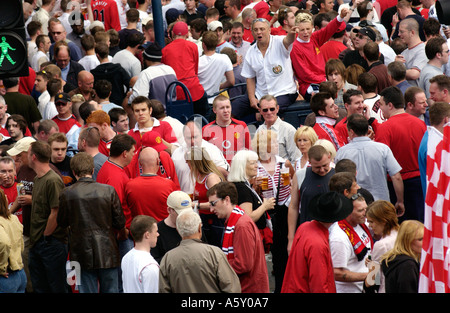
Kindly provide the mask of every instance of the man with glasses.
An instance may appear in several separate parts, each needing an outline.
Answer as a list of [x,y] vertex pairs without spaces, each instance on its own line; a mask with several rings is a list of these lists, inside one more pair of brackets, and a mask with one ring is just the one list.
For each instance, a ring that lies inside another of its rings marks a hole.
[[270,34],[270,23],[265,19],[258,18],[252,21],[252,33],[256,43],[248,49],[243,65],[241,74],[247,81],[248,98],[242,97],[235,100],[233,104],[233,114],[236,118],[241,119],[245,118],[248,114],[256,113],[259,108],[258,105],[262,96],[270,94],[276,97],[280,110],[280,115],[283,115],[285,110],[290,105],[297,99],[297,88],[295,83],[290,54],[298,27],[295,26],[290,29],[286,36],[274,36]]
[[[363,50],[365,45],[369,42],[376,42],[376,34],[370,26],[359,28],[361,27],[354,27],[352,30],[354,50],[352,50],[345,54],[343,61],[344,65],[347,67],[353,64],[357,64],[363,67],[367,71],[369,70],[369,66],[366,59],[364,58],[364,54]],[[384,57],[381,53],[379,61],[384,64]]]
[[260,98],[258,107],[260,113],[264,120],[264,123],[258,127],[257,132],[263,130],[272,130],[276,132],[278,137],[279,150],[279,154],[282,158],[289,159],[293,163],[300,157],[300,153],[293,139],[296,129],[290,124],[282,120],[278,115],[280,109],[276,97],[272,95],[266,95]]
[[259,230],[256,225],[249,216],[237,206],[238,198],[238,194],[235,185],[229,182],[222,182],[215,185],[208,190],[207,194],[211,207],[211,211],[220,219],[226,219],[226,229],[222,244],[222,250],[226,255],[229,263],[238,276],[241,283],[242,293],[269,293],[269,285],[267,267],[265,260],[264,249]]
[[428,40],[425,46],[425,51],[426,55],[429,60],[427,64],[423,68],[420,73],[418,85],[425,93],[427,100],[430,96],[429,90],[430,86],[430,79],[438,75],[444,74],[443,70],[443,66],[447,64],[449,60],[449,47],[447,43],[447,40],[440,36]]
[[76,61],[80,60],[83,56],[80,48],[74,43],[73,42],[66,39],[67,34],[66,30],[61,22],[57,22],[59,23],[54,23],[51,25],[50,34],[48,34],[52,36],[54,42],[50,47],[49,51],[50,59],[52,59],[54,55],[54,48],[56,43],[61,41],[66,42],[70,50],[70,56],[71,60]]

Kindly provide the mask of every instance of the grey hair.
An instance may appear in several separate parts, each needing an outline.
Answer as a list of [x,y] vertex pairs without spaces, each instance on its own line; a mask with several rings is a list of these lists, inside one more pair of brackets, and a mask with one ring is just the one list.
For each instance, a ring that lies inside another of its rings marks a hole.
[[188,237],[197,233],[198,231],[199,225],[201,225],[201,219],[198,213],[195,212],[190,210],[186,210],[186,211],[179,214],[176,220],[176,228],[178,232],[182,238]]
[[248,178],[246,174],[246,165],[249,160],[258,160],[258,155],[255,151],[249,150],[240,150],[234,156],[231,163],[230,172],[227,178],[228,182],[239,182],[246,181]]
[[0,95],[0,103],[2,104],[6,104],[6,102],[3,96]]

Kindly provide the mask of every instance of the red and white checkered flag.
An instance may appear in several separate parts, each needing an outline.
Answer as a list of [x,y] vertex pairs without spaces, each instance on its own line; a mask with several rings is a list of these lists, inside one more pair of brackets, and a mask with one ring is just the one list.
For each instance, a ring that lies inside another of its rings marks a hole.
[[424,293],[446,293],[450,292],[449,266],[450,262],[449,248],[450,204],[450,123],[445,125],[443,135],[433,127],[429,127],[428,134],[427,169],[427,190],[425,202],[425,215],[424,226],[425,224],[421,262],[421,268],[419,282],[419,292]]

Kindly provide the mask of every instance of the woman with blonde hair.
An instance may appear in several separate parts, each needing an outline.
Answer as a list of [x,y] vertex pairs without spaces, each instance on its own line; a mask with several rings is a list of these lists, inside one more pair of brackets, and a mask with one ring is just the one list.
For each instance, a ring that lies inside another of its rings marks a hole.
[[301,153],[301,157],[296,160],[293,167],[295,171],[305,168],[309,166],[308,151],[316,142],[318,140],[318,136],[312,127],[308,126],[302,126],[297,129],[294,135],[294,141]]
[[392,249],[381,257],[381,268],[385,277],[385,281],[386,293],[418,293],[418,286],[420,270],[420,260],[424,230],[424,224],[416,220],[406,220],[401,223],[393,249]]
[[[256,189],[261,191],[262,198],[275,198],[275,205],[274,210],[269,210],[268,213],[271,219],[273,227],[273,243],[271,248],[273,265],[275,276],[275,292],[280,292],[288,257],[287,252],[287,233],[288,229],[287,224],[287,215],[290,198],[291,181],[295,172],[289,160],[283,158],[278,155],[278,146],[277,133],[271,130],[264,129],[256,133],[252,141],[252,145],[258,156]],[[263,182],[263,178],[267,179],[267,183]],[[282,177],[285,172],[286,178]]]
[[[382,200],[377,200],[369,205],[366,210],[366,217],[369,227],[372,231],[375,239],[378,239],[374,244],[371,254],[371,259],[366,258],[366,264],[368,264],[372,261],[380,265],[382,256],[393,248],[396,240],[399,228],[397,213],[393,204],[388,201]],[[385,279],[383,274],[380,270],[380,285],[374,287],[378,289],[378,293],[385,293]]]
[[209,188],[222,181],[225,181],[225,178],[211,159],[206,149],[199,147],[192,147],[186,154],[186,159],[191,171],[191,179],[193,179],[194,187],[193,200],[198,202],[197,208],[202,221],[202,229],[208,243],[214,245],[221,247],[221,241],[224,228],[224,221],[218,219],[216,215],[210,212],[210,204],[206,195]]
[[16,215],[11,214],[8,207],[8,201],[3,190],[0,188],[0,293],[24,293],[27,284],[27,280],[22,259],[22,252],[24,248],[23,235],[23,226]]
[[318,145],[322,146],[326,149],[330,156],[331,160],[331,161],[330,165],[333,169],[335,166],[334,160],[337,152],[335,147],[332,142],[326,139],[318,139],[315,143],[314,145]]

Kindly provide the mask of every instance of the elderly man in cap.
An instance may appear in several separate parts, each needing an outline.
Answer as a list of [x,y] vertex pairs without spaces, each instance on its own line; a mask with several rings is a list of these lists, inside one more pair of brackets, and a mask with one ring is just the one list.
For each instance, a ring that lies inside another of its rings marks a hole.
[[328,240],[329,236],[329,229],[334,222],[344,219],[352,212],[353,208],[351,200],[342,194],[333,191],[317,195],[311,201],[309,205],[309,210],[312,220],[304,223],[297,229],[289,257],[283,282],[282,293],[336,293],[336,288],[330,248]]
[[[134,217],[138,215],[148,215],[154,217],[158,222],[166,218],[168,213],[166,209],[166,201],[171,192],[176,190],[176,184],[171,180],[158,175],[159,165],[160,164],[158,152],[154,148],[146,147],[140,151],[139,158],[139,163],[142,169],[142,174],[134,179],[130,180],[125,187],[125,195],[127,203],[131,211],[132,216]],[[148,191],[152,190],[152,197],[148,198]]]
[[179,215],[176,220],[176,228],[182,238],[179,246],[167,252],[160,262],[159,285],[159,293],[240,293],[241,289],[238,276],[229,264],[225,255],[218,247],[203,243],[201,240],[202,234],[202,224],[199,216],[196,212],[188,211]]
[[[369,70],[369,66],[364,56],[363,47],[369,42],[376,42],[376,34],[374,30],[369,26],[365,27],[356,27],[352,29],[353,34],[353,40],[352,40],[355,49],[350,51],[344,56],[343,63],[347,67],[353,64],[357,64],[363,67],[367,71]],[[380,61],[384,64],[384,56],[380,53]]]
[[175,190],[167,198],[167,208],[168,216],[163,220],[157,223],[159,235],[156,246],[151,249],[151,254],[159,264],[165,253],[178,246],[182,238],[179,234],[176,228],[176,220],[178,215],[186,211],[193,211],[193,202],[188,194],[179,190]]
[[156,43],[152,43],[143,53],[144,62],[146,67],[139,75],[133,87],[133,91],[129,99],[129,104],[138,96],[144,96],[149,98],[158,100],[165,106],[166,99],[165,97],[165,93],[169,84],[178,79],[173,68],[168,65],[161,63],[162,53],[162,48]]

